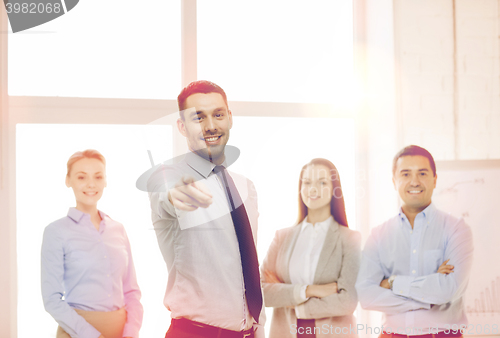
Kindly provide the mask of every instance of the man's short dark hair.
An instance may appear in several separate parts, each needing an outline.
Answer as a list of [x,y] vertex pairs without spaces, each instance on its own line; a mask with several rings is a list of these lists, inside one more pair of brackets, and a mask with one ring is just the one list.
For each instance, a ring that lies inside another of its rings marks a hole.
[[425,149],[421,147],[415,145],[411,145],[404,148],[398,152],[395,156],[393,160],[393,176],[395,175],[397,164],[398,159],[405,156],[422,156],[426,157],[429,161],[434,176],[436,176],[436,167],[435,162],[432,155]]
[[188,97],[194,94],[200,93],[204,94],[213,93],[219,93],[223,98],[227,107],[228,107],[227,97],[226,94],[222,88],[216,84],[212,82],[204,80],[198,80],[192,82],[185,87],[178,96],[177,100],[180,113],[182,120],[184,117],[182,112],[185,108],[186,110],[185,103]]

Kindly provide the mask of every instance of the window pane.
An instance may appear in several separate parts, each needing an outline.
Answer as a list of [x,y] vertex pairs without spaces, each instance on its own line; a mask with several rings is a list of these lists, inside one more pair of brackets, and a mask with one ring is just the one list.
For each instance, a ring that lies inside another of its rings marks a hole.
[[[18,279],[18,338],[38,337],[43,338],[55,337],[57,323],[44,309],[41,295],[40,280],[40,250],[44,228],[50,223],[66,215],[69,207],[75,206],[73,191],[65,186],[66,162],[75,151],[91,148],[99,150],[107,159],[107,187],[97,207],[123,224],[130,240],[139,285],[142,292],[142,302],[145,312],[141,337],[163,337],[168,327],[169,313],[162,302],[167,280],[167,270],[157,244],[155,233],[152,229],[151,214],[147,193],[138,190],[135,185],[136,179],[151,166],[147,150],[151,150],[156,163],[171,157],[172,130],[169,126],[99,125],[61,125],[17,124],[17,225]],[[150,142],[156,142],[156,148],[149,146]]]
[[226,0],[213,0],[211,1],[198,1],[198,78],[211,80],[222,86],[226,90],[230,100],[278,102],[311,102],[340,103],[352,98],[353,66],[353,23],[352,0],[272,1],[259,0],[250,2],[245,2]]
[[180,1],[146,0],[139,2],[128,0],[85,0],[61,17],[42,25],[23,32],[9,34],[8,55],[9,95],[27,96],[100,97],[117,98],[175,99],[180,87]]

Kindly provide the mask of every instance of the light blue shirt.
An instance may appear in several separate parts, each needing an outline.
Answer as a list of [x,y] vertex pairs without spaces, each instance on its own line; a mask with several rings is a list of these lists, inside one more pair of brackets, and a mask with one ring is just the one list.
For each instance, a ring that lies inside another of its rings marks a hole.
[[[434,205],[430,205],[416,216],[413,229],[402,211],[396,216],[374,229],[365,246],[356,285],[359,301],[364,309],[380,311],[384,313],[383,326],[388,331],[412,335],[431,333],[438,331],[450,330],[453,324],[468,324],[464,307],[464,294],[467,286],[472,263],[473,245],[471,228],[463,221],[436,209]],[[447,275],[436,272],[440,265],[449,258],[449,264],[454,266],[454,272]],[[396,274],[392,290],[380,287],[380,281]]]
[[75,312],[73,308],[90,311],[114,311],[124,307],[127,312],[127,321],[124,328],[123,337],[137,337],[142,323],[143,308],[140,302],[141,293],[138,286],[128,238],[123,225],[113,220],[99,210],[102,220],[98,232],[93,225],[89,215],[71,207],[67,216],[52,223],[45,228],[41,253],[41,283],[42,295],[46,311],[50,313],[62,328],[73,337],[86,338],[96,338],[101,335],[96,329]]

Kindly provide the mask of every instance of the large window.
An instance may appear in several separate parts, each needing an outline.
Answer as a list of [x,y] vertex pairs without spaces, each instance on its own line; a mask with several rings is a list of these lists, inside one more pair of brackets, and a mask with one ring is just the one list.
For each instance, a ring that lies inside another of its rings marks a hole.
[[9,95],[116,98],[166,99],[174,99],[180,85],[180,1],[143,0],[139,3],[131,0],[86,0],[79,2],[75,8],[57,19],[24,32],[9,35],[8,45],[9,69]]
[[198,70],[199,78],[210,79],[228,89],[228,96],[234,100],[243,101],[332,103],[336,105],[342,105],[352,98],[353,70],[353,24],[352,1],[315,0],[311,1],[272,1],[260,0],[249,2],[241,2],[229,0],[198,1]]

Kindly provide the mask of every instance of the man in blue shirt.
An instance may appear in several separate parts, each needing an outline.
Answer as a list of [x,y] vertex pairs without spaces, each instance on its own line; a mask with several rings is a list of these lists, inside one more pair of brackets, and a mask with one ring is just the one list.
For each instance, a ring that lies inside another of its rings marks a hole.
[[472,261],[473,245],[471,229],[465,222],[437,209],[431,200],[437,179],[435,163],[431,154],[423,148],[412,145],[401,150],[395,157],[393,163],[393,183],[400,196],[402,203],[399,213],[373,230],[365,246],[356,285],[359,300],[364,309],[380,311],[384,313],[381,338],[393,338],[411,336],[434,335],[433,338],[461,336],[460,326],[465,327],[467,322],[464,306],[464,295],[468,282]]

